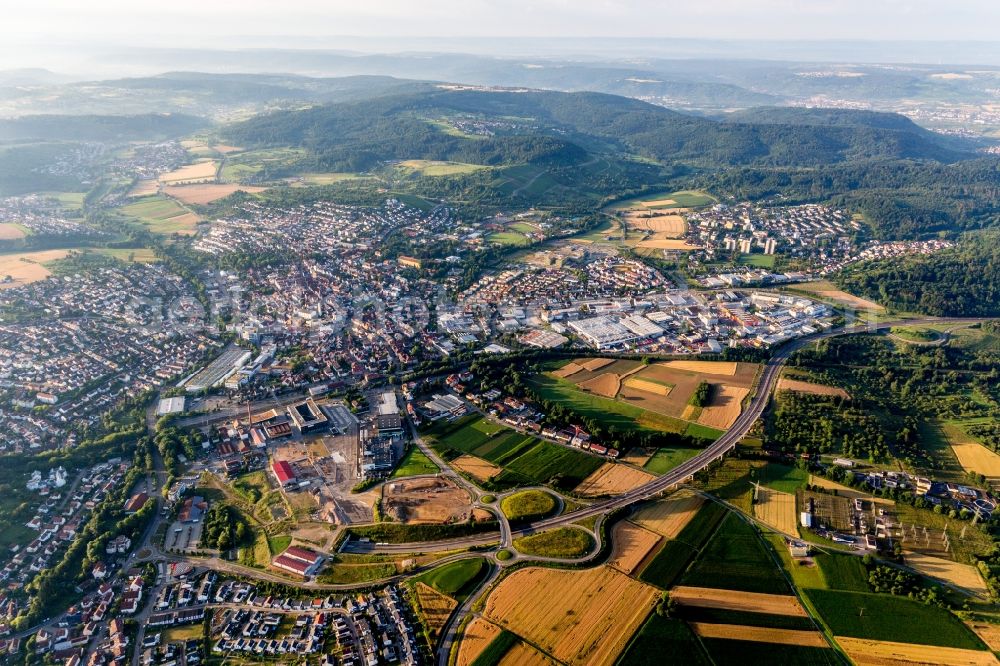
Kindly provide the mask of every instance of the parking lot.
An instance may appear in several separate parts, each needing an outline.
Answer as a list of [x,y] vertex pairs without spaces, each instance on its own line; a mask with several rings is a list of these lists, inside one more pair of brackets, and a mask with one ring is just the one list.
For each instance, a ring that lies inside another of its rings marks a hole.
[[201,521],[194,523],[183,523],[179,521],[175,521],[169,526],[165,541],[165,547],[169,550],[192,551],[198,550],[203,526]]

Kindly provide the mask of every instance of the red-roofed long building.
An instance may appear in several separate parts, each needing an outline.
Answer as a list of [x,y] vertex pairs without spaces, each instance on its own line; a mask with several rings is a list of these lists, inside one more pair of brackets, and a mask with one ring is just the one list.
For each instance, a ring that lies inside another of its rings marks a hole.
[[272,467],[273,472],[280,485],[284,487],[291,485],[295,482],[296,476],[290,464],[287,461],[279,460],[273,462]]
[[321,555],[305,548],[290,546],[282,553],[274,558],[271,564],[275,567],[299,575],[303,577],[307,577],[315,573],[321,565],[323,559]]

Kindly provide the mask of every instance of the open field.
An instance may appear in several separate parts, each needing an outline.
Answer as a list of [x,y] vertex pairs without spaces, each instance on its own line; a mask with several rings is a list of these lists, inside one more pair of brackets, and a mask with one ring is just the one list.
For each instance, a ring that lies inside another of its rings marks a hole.
[[742,402],[749,393],[749,389],[722,384],[714,387],[709,404],[704,406],[696,422],[700,424],[723,430],[728,429],[739,416],[742,410]]
[[987,651],[951,648],[927,645],[871,640],[837,636],[836,641],[857,666],[892,666],[910,664],[934,664],[942,666],[981,666],[994,665],[998,663],[995,656]]
[[828,490],[836,491],[837,496],[847,498],[851,500],[858,498],[868,501],[873,501],[878,504],[888,507],[894,506],[895,502],[891,499],[880,497],[874,497],[869,493],[862,492],[817,475],[809,475],[808,480],[808,484],[816,486]]
[[975,566],[967,564],[962,564],[946,559],[922,553],[904,551],[904,560],[907,565],[926,575],[948,582],[971,591],[984,598],[989,597],[989,591]]
[[582,366],[576,363],[571,361],[560,368],[551,372],[552,375],[560,379],[564,379],[573,375],[583,370]]
[[665,367],[697,373],[734,376],[737,372],[738,366],[737,362],[711,361],[674,360],[664,362],[657,364]]
[[701,246],[689,244],[686,240],[680,239],[652,239],[639,241],[635,247],[665,250],[669,250],[688,251],[701,248]]
[[437,636],[446,623],[452,611],[457,605],[456,601],[444,595],[439,593],[429,586],[418,581],[415,585],[416,598],[423,617],[431,635]]
[[884,307],[870,300],[855,296],[836,287],[832,282],[825,280],[807,282],[795,285],[795,290],[811,293],[823,299],[829,300],[841,305],[856,309],[877,312],[885,312]]
[[658,240],[683,238],[687,228],[686,222],[681,215],[674,213],[663,213],[652,211],[631,211],[623,214],[624,220],[629,229],[641,232],[652,232],[652,236],[647,236],[645,240]]
[[[688,625],[684,621],[674,618],[669,618],[653,613],[632,640],[617,664],[624,666],[661,666],[665,663],[675,663],[687,666],[707,666],[712,664]],[[669,654],[669,661],[663,656]]]
[[970,436],[959,426],[952,424],[942,424],[941,427],[962,468],[967,471],[982,474],[991,479],[1000,478],[1000,455],[987,448]]
[[421,449],[416,446],[411,446],[399,463],[390,478],[394,479],[420,475],[437,474],[440,470],[428,457]]
[[0,223],[0,240],[18,240],[26,237],[25,228],[17,224],[11,223]]
[[786,534],[798,536],[798,519],[794,494],[780,492],[761,485],[757,502],[754,506],[754,515],[766,524]]
[[611,533],[612,551],[607,564],[629,575],[639,569],[655,546],[660,542],[661,538],[658,534],[643,528],[628,521],[621,521],[614,526]]
[[640,572],[639,579],[664,589],[669,589],[685,571],[692,560],[696,557],[703,546],[713,535],[728,512],[722,505],[712,502],[702,505],[695,515],[674,539],[666,541],[649,562]]
[[533,568],[519,569],[503,580],[487,598],[485,613],[486,617],[535,644],[560,661],[575,666],[580,665],[595,666],[612,664],[649,613],[658,598],[655,588],[642,584],[607,566],[579,571]]
[[659,448],[643,465],[644,469],[654,474],[659,475],[665,474],[680,464],[693,457],[699,453],[700,449],[684,447],[673,447],[669,448]]
[[996,624],[978,621],[967,620],[966,625],[970,627],[989,648],[994,651],[1000,651],[1000,624]]
[[416,173],[422,176],[449,176],[470,174],[490,167],[482,165],[457,162],[415,159],[398,162],[397,167],[409,172]]
[[619,392],[621,385],[621,377],[615,373],[605,372],[591,379],[581,382],[577,385],[581,390],[607,398],[613,399]]
[[438,567],[422,574],[414,580],[432,587],[435,591],[460,601],[465,599],[488,571],[489,567],[483,558],[470,558],[456,561]]
[[[44,250],[42,251],[0,254],[0,289],[7,289],[42,280],[52,274],[43,264],[65,258],[70,250]],[[12,279],[9,281],[3,280],[8,276]]]
[[694,190],[684,190],[672,192],[663,191],[649,193],[621,201],[610,206],[610,210],[625,210],[667,208],[695,208],[709,205],[717,202],[716,198],[706,192]]
[[638,487],[655,479],[655,475],[620,464],[606,462],[575,488],[575,492],[581,495],[591,497],[620,494]]
[[640,378],[632,376],[625,380],[625,385],[636,390],[644,391],[658,395],[665,396],[669,394],[673,387],[672,385]]
[[776,593],[783,590],[791,591],[783,573],[774,560],[768,546],[761,538],[756,528],[746,522],[740,514],[730,512],[691,566],[681,579],[682,585],[719,588],[761,593]]
[[594,539],[588,531],[574,527],[559,527],[554,529],[525,536],[513,540],[513,545],[516,550],[527,555],[554,558],[575,558],[582,557],[590,552],[595,544]]
[[141,197],[153,195],[158,192],[159,182],[154,179],[138,180],[127,194],[128,197]]
[[460,523],[469,520],[472,510],[471,501],[467,492],[447,479],[422,477],[389,481],[385,486],[384,503],[384,512],[393,517],[394,521],[405,523]]
[[214,160],[209,159],[196,162],[193,164],[183,166],[173,171],[166,173],[160,175],[158,179],[161,184],[175,184],[192,183],[212,181],[215,180],[218,163]]
[[555,666],[555,662],[547,656],[540,652],[529,644],[520,641],[510,648],[497,665],[498,666]]
[[[898,596],[878,594],[812,589],[803,591],[823,621],[835,636],[913,643],[977,650],[985,647],[976,635],[948,610]],[[859,612],[860,607],[865,609],[863,614]]]
[[655,454],[658,449],[635,447],[631,447],[620,459],[621,462],[643,467]]
[[219,184],[211,183],[209,184],[174,185],[165,186],[162,191],[167,195],[189,204],[207,204],[230,195],[237,191],[241,191],[253,194],[262,192],[267,188],[234,184]]
[[676,538],[695,515],[705,500],[701,496],[693,493],[681,491],[668,498],[644,506],[629,519],[638,525],[670,539]]
[[682,605],[767,614],[808,617],[806,613],[795,596],[791,595],[747,592],[722,589],[685,586],[676,586],[671,592],[671,598]]
[[698,622],[691,622],[691,626],[697,635],[704,638],[717,638],[799,646],[826,648],[828,645],[822,635],[817,631],[796,630],[727,624],[717,624]]
[[465,628],[459,646],[456,662],[456,666],[471,666],[477,658],[496,637],[500,634],[501,630],[498,626],[481,617],[476,616]]
[[846,399],[851,397],[843,388],[829,386],[785,378],[780,378],[777,384],[777,390],[784,390],[817,395],[825,395],[842,397]]
[[137,199],[133,202],[121,208],[121,212],[139,219],[152,233],[163,234],[181,233],[186,234],[194,233],[196,225],[201,220],[198,216],[188,211],[174,200],[160,195],[156,195]]
[[503,471],[503,468],[471,455],[463,454],[449,463],[452,467],[469,475],[479,481],[488,481]]
[[579,366],[589,372],[595,372],[616,362],[614,359],[606,358],[592,358],[590,359],[579,361]]

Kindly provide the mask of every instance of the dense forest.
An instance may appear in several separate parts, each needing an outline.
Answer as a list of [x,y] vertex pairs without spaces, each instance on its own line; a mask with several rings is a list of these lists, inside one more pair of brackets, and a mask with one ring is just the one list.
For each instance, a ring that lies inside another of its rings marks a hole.
[[841,287],[850,292],[876,301],[899,311],[918,312],[938,316],[1000,316],[1000,232],[994,231],[968,235],[954,248],[929,255],[862,263],[851,267],[839,274],[836,280]]

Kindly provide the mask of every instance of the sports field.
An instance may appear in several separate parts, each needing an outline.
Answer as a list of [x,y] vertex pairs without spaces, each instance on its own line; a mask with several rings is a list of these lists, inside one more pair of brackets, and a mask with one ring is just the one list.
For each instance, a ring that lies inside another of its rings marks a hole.
[[571,571],[533,567],[518,570],[508,576],[493,591],[486,601],[485,616],[492,621],[523,637],[561,662],[575,666],[599,666],[612,664],[649,613],[659,596],[656,589],[638,582],[611,568],[605,566],[579,571]]

